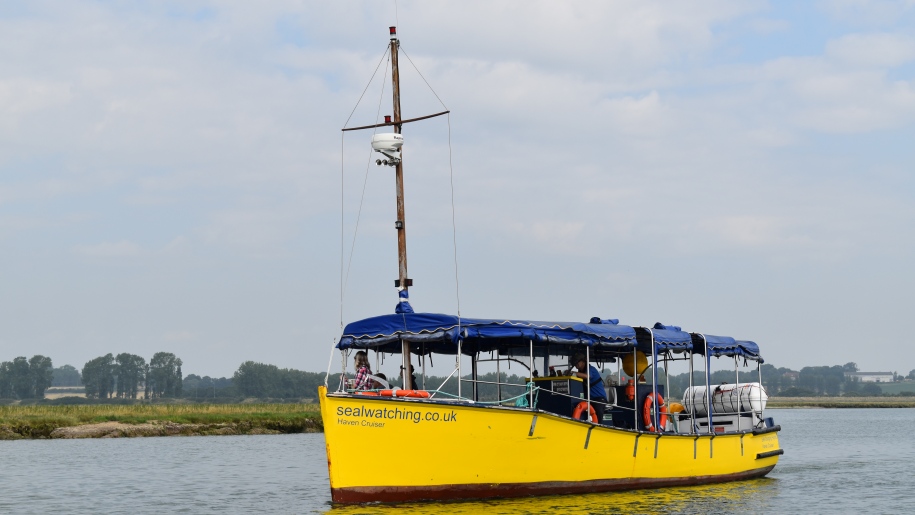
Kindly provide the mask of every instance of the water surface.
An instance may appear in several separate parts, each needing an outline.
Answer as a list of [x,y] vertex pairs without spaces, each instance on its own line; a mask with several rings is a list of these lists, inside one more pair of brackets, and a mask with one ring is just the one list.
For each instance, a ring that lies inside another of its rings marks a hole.
[[[334,507],[330,502],[323,434],[248,436],[184,437],[78,440],[47,440],[0,442],[0,486],[0,513],[292,513],[465,514],[480,513],[503,514],[703,513],[907,513],[915,496],[915,440],[910,433],[915,424],[915,409],[769,410],[783,429],[779,438],[786,453],[768,478],[727,484],[615,493],[516,499],[494,501]],[[397,463],[367,466],[367,473],[396,474]],[[415,450],[411,466],[422,466],[421,449]],[[371,463],[371,442],[366,442],[367,463]]]

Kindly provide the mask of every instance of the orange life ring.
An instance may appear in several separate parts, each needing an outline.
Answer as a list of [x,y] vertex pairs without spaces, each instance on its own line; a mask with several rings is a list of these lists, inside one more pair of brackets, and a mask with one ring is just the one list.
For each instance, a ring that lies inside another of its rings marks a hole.
[[588,409],[591,421],[597,423],[597,415],[594,407],[586,401],[582,401],[577,405],[572,414],[572,419],[580,420],[582,413],[584,413],[585,409]]
[[394,390],[386,389],[388,390],[382,390],[379,392],[380,396],[391,397],[395,396],[394,395]]
[[357,394],[355,395],[370,396],[379,396],[379,392],[369,391],[360,391],[355,393]]
[[653,424],[652,407],[655,403],[655,394],[651,393],[646,398],[643,408],[643,417],[645,426],[648,431],[662,432],[666,426],[668,417],[667,412],[667,408],[663,398],[660,394],[657,394],[657,403],[659,406],[659,427],[655,428]]

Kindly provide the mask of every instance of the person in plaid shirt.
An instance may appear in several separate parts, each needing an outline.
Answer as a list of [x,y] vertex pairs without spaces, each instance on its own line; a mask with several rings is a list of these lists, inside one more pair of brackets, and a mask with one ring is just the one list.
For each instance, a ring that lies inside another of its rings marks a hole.
[[358,351],[355,355],[355,364],[356,372],[354,388],[356,390],[368,390],[373,388],[373,381],[370,376],[372,375],[366,352],[364,351]]

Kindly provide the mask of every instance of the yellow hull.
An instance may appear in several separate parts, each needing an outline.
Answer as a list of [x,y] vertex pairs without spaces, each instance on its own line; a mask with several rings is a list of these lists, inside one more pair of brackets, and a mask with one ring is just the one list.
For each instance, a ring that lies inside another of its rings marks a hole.
[[686,435],[646,433],[594,425],[547,413],[501,406],[478,406],[442,401],[328,394],[323,386],[318,389],[325,434],[332,500],[341,503],[500,497],[604,491],[730,481],[764,476],[776,465],[780,451],[777,430],[713,435]]

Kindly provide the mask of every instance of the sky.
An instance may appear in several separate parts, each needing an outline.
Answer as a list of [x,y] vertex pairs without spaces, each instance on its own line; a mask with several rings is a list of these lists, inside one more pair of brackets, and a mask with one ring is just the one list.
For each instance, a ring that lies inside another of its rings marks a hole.
[[398,25],[404,119],[450,110],[450,115],[405,125],[404,165],[411,300],[415,310],[484,318],[585,321],[596,315],[643,327],[659,322],[758,342],[768,363],[793,368],[856,362],[863,371],[915,370],[915,345],[905,332],[915,301],[915,0],[617,2],[207,1],[37,1],[0,4],[0,361],[38,354],[78,367],[103,354],[175,352],[187,373],[228,377],[247,360],[316,372],[326,370],[343,323],[394,311],[397,268],[393,171],[374,166],[369,131],[340,132],[342,127],[372,124],[391,111],[387,26]]

